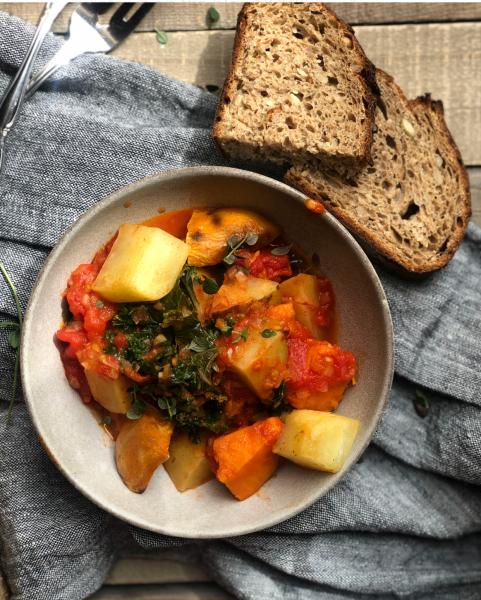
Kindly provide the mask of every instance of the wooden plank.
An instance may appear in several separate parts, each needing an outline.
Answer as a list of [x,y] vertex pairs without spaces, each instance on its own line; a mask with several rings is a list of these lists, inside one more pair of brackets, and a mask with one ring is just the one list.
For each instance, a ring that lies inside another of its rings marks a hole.
[[[403,23],[457,21],[472,21],[481,20],[481,3],[407,3],[355,2],[353,3],[329,3],[339,16],[352,24]],[[210,3],[168,3],[158,2],[138,27],[138,31],[152,31],[156,26],[166,31],[207,30],[209,26],[214,29],[228,29],[235,28],[237,15],[243,3],[219,1]],[[42,3],[0,3],[0,10],[5,10],[33,23],[37,23],[43,7]],[[68,5],[54,25],[54,32],[63,33],[67,32],[70,15],[77,6],[73,3]],[[208,23],[207,11],[211,4],[215,6],[221,16],[216,24]],[[102,20],[107,21],[108,13]]]
[[156,558],[136,558],[126,558],[118,560],[110,572],[105,583],[109,585],[158,584],[172,583],[205,582],[212,580],[205,571],[196,565],[185,563],[179,561]]
[[88,598],[91,600],[200,600],[235,600],[232,596],[213,583],[192,583],[190,584],[144,585],[122,586],[104,586],[97,592]]
[[[481,62],[481,23],[472,23],[378,26],[358,26],[356,31],[368,55],[375,64],[393,75],[409,97],[414,97],[429,91],[444,102],[447,122],[460,148],[466,164],[481,165],[481,78],[478,73]],[[153,33],[136,33],[114,52],[116,56],[147,64],[169,75],[200,86],[208,84],[221,86],[229,65],[234,33],[230,31],[171,32],[164,47],[158,44]]]
[[470,181],[471,192],[472,200],[472,206],[473,212],[472,221],[476,224],[481,227],[481,168],[472,168],[468,170]]

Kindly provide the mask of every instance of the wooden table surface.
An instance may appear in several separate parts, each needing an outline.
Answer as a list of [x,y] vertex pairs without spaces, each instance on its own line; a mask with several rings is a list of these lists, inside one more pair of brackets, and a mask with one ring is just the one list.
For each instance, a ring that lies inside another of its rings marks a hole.
[[[358,3],[330,4],[339,15],[352,24],[363,47],[372,62],[393,75],[410,98],[430,91],[434,97],[443,100],[448,125],[460,149],[470,176],[473,207],[473,220],[481,226],[481,3],[402,3]],[[221,86],[229,65],[236,19],[241,3],[215,2],[220,18],[216,23],[209,23],[207,11],[211,4],[187,3],[158,3],[125,43],[114,52],[114,56],[146,64],[173,77],[201,86]],[[142,600],[218,600],[230,597],[213,584],[201,569],[170,561],[146,558],[121,559],[113,569],[104,587],[91,599],[104,600],[131,598]],[[43,7],[40,3],[0,3],[0,9],[36,23]],[[70,3],[53,28],[58,35],[65,35],[68,29],[69,16],[76,5]],[[167,42],[162,45],[156,39],[155,29],[167,32]]]

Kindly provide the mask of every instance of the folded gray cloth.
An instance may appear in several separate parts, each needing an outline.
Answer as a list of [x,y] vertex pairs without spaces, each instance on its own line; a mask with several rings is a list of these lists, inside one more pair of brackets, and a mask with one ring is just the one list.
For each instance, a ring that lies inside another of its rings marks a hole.
[[[219,541],[195,543],[201,558],[218,582],[238,597],[255,600],[375,598],[460,599],[481,598],[481,396],[481,231],[472,225],[454,260],[443,270],[422,281],[407,282],[379,269],[393,315],[396,341],[396,374],[391,398],[374,441],[361,460],[337,486],[305,512],[265,532]],[[6,171],[0,184],[0,259],[13,277],[24,307],[36,276],[49,251],[70,224],[100,198],[126,184],[164,169],[201,164],[225,164],[209,137],[216,99],[199,89],[169,79],[149,68],[104,57],[83,57],[65,69],[26,104],[15,131],[8,140]],[[0,464],[0,532],[2,565],[14,598],[28,600],[73,600],[87,597],[100,586],[118,552],[175,548],[186,541],[159,536],[124,524],[90,503],[63,478],[41,448],[19,393],[10,427],[4,423],[15,357],[2,333],[0,343],[0,434],[2,458]],[[27,48],[33,28],[0,12],[0,92],[4,90]],[[433,406],[425,419],[417,415],[412,404],[417,388],[427,388]],[[16,310],[6,289],[1,283],[0,316],[12,317]],[[59,41],[48,38],[41,60],[51,55]]]

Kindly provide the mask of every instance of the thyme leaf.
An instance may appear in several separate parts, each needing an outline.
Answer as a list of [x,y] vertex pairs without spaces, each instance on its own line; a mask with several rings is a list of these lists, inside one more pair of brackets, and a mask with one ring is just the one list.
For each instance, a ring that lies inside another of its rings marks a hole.
[[420,417],[425,418],[428,414],[430,410],[431,406],[431,401],[429,397],[425,393],[419,389],[416,389],[414,402],[413,402],[416,412]]
[[211,278],[206,278],[203,282],[202,287],[203,291],[207,294],[212,295],[217,293],[219,289],[219,286],[215,280]]
[[220,15],[216,8],[212,6],[208,9],[207,14],[207,18],[209,26],[219,21],[220,17]]
[[156,39],[159,44],[164,45],[166,44],[168,40],[167,34],[165,31],[158,29],[160,28],[155,28],[156,35]]
[[282,256],[286,255],[290,252],[291,248],[291,244],[287,246],[281,246],[275,247],[271,249],[271,254],[275,256]]
[[267,338],[268,338],[272,337],[276,335],[276,331],[275,331],[271,329],[264,329],[261,333],[262,337]]
[[249,246],[254,246],[258,241],[258,234],[249,233],[241,237],[237,235],[233,235],[227,240],[227,244],[230,249],[222,261],[226,264],[231,265],[235,262],[236,257],[235,253],[245,244]]

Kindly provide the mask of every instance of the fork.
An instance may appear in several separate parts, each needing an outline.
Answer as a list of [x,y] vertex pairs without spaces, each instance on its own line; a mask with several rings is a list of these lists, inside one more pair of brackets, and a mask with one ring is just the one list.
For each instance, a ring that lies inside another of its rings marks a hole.
[[97,16],[107,11],[112,3],[82,3],[72,15],[70,23],[68,40],[51,60],[37,75],[33,77],[28,86],[26,95],[27,99],[59,68],[65,65],[78,56],[87,53],[108,53],[122,42],[136,27],[145,16],[153,7],[154,3],[143,3],[132,15],[128,15],[136,3],[123,3],[112,16],[108,25],[99,25]]
[[0,175],[1,177],[5,153],[5,145],[7,136],[13,127],[18,117],[25,99],[27,85],[33,65],[43,41],[55,20],[67,3],[67,0],[55,0],[47,3],[26,55],[23,60],[19,69],[7,88],[0,102]]

